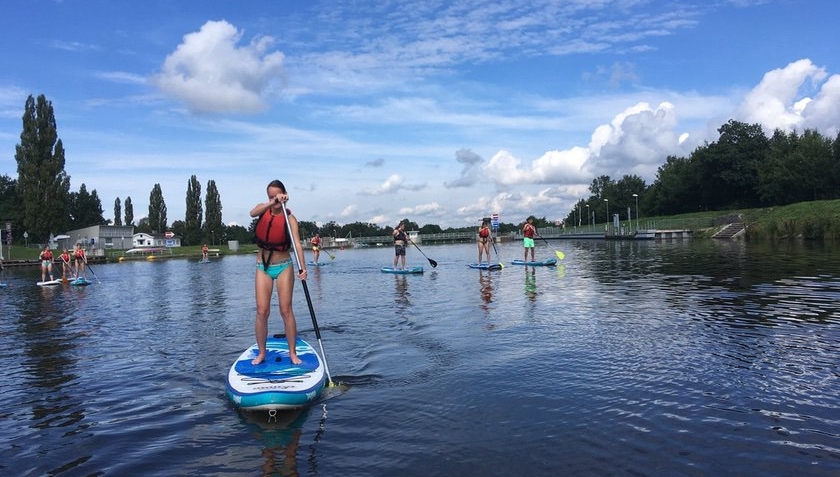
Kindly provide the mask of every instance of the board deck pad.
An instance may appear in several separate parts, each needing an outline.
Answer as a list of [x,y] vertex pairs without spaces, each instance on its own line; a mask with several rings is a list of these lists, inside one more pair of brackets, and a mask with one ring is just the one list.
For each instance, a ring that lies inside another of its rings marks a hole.
[[290,363],[287,339],[282,335],[276,335],[268,338],[266,346],[266,357],[261,364],[254,365],[250,362],[259,354],[256,342],[241,354],[230,368],[227,379],[227,393],[234,405],[247,410],[261,410],[290,409],[303,407],[317,398],[325,384],[325,371],[322,361],[312,346],[298,337],[296,343],[296,352],[302,362],[297,365]]

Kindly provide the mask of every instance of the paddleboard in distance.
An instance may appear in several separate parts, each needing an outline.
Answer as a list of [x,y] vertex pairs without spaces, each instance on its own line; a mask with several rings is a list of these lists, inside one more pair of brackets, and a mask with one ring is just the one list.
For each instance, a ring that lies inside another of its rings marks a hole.
[[75,279],[68,282],[74,286],[86,286],[92,284],[93,282],[83,277],[79,277]]
[[232,365],[227,375],[226,386],[227,396],[236,407],[247,411],[292,409],[304,407],[317,399],[325,386],[326,382],[326,374],[322,359],[308,342],[298,338],[296,342],[296,352],[302,363],[298,365],[292,364],[289,358],[288,345],[285,335],[276,335],[268,337],[266,359],[256,366],[250,363],[258,354],[258,347],[255,343],[241,354]]
[[503,268],[501,263],[471,263],[467,266],[474,269],[493,270],[500,270]]
[[551,258],[546,260],[540,261],[526,261],[519,259],[514,259],[511,263],[515,265],[540,266],[554,266],[558,263],[556,258]]
[[308,261],[307,264],[307,265],[312,266],[323,266],[330,265],[330,262],[321,262],[323,261],[316,262],[312,261]]
[[411,267],[404,269],[396,269],[392,267],[382,267],[381,271],[384,273],[401,274],[421,274],[424,272],[423,267],[419,266]]
[[39,286],[49,286],[58,285],[62,283],[61,279],[54,279],[56,280],[42,281],[37,282],[35,283]]

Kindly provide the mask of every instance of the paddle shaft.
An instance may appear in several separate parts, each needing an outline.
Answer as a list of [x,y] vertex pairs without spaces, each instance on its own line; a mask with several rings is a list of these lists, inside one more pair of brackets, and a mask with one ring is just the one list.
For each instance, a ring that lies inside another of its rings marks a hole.
[[425,254],[410,238],[406,235],[407,240],[414,245],[415,248],[429,261],[430,265],[434,268],[437,266],[437,262],[431,259],[427,256]]
[[[560,251],[555,249],[555,253],[558,258],[562,260],[564,257],[564,256],[563,252]],[[547,246],[551,247],[547,240],[543,238],[540,234],[537,233],[537,236],[546,243]]]
[[98,283],[102,283],[101,282],[88,262],[86,257],[85,255],[84,261],[87,268],[93,275],[96,279]]
[[504,265],[496,247],[494,238],[491,235],[489,238],[493,247],[494,251],[496,255],[499,260],[501,267],[504,268]]
[[[307,283],[303,278],[301,281],[311,319],[324,363],[325,371],[327,376],[328,384],[332,386],[333,382],[330,373],[328,364],[321,338],[320,330],[317,321]],[[293,233],[285,203],[281,202],[281,206],[284,214],[286,224],[293,250],[294,260],[298,269],[298,274],[303,272],[302,264],[298,255],[297,240],[294,233]]]

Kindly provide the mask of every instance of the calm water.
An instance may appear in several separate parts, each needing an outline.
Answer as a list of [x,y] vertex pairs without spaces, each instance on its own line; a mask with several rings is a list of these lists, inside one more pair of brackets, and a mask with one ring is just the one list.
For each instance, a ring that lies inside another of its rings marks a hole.
[[[338,251],[332,264],[311,270],[308,283],[333,379],[345,383],[312,408],[270,421],[268,416],[237,413],[224,394],[224,376],[235,358],[253,342],[253,256],[229,256],[204,264],[186,260],[128,262],[93,266],[100,283],[87,287],[38,288],[36,269],[6,270],[0,295],[0,397],[0,474],[25,476],[150,475],[256,476],[263,475],[372,476],[625,476],[840,475],[840,250],[798,246],[770,248],[711,242],[592,242],[558,242],[538,248],[538,258],[552,258],[554,249],[563,249],[567,258],[556,268],[512,266],[509,261],[522,255],[517,243],[498,247],[506,268],[489,272],[465,267],[477,257],[474,245],[420,246],[439,266],[434,270],[416,249],[409,249],[409,263],[427,267],[424,276],[397,276],[379,273],[379,267],[391,264],[391,248]],[[316,344],[301,285],[296,286],[295,305],[301,334]],[[273,333],[281,331],[282,322],[274,307],[270,321]]]

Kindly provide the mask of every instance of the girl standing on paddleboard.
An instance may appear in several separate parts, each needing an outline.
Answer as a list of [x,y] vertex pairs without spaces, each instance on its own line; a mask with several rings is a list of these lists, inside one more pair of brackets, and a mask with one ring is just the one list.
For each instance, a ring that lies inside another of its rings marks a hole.
[[[257,357],[252,360],[252,364],[257,365],[265,360],[268,331],[268,320],[273,285],[276,281],[279,304],[279,310],[284,323],[284,329],[288,344],[290,361],[295,364],[300,364],[301,360],[296,353],[296,320],[293,312],[292,301],[295,274],[290,252],[292,240],[299,244],[300,240],[297,220],[288,208],[288,225],[283,205],[289,198],[285,187],[281,181],[275,179],[266,186],[268,201],[256,205],[250,212],[251,217],[259,217],[255,228],[256,242],[259,248],[256,266],[255,288],[256,304],[255,335],[259,350]],[[306,280],[307,274],[301,246],[295,248],[298,252],[297,261],[301,268],[297,275],[300,280]]]
[[42,251],[39,256],[39,258],[41,261],[41,274],[42,282],[45,282],[48,273],[50,281],[54,280],[52,272],[52,268],[53,256],[51,251],[49,245],[45,245]]
[[74,252],[75,272],[76,277],[86,278],[86,269],[87,261],[85,252],[80,243],[76,243]]
[[484,218],[478,232],[478,265],[481,265],[482,261],[482,256],[486,254],[488,266],[490,263],[490,241],[492,238],[490,234],[489,219]]
[[534,249],[535,245],[534,240],[536,233],[536,227],[533,225],[534,217],[529,215],[524,225],[522,231],[523,235],[524,257],[524,261],[528,262],[528,254],[530,249],[531,261],[535,262]]
[[408,237],[405,231],[405,224],[401,221],[393,231],[392,234],[394,238],[395,254],[393,265],[394,270],[397,270],[398,262],[402,263],[400,270],[406,270],[406,245]]

